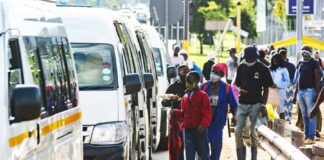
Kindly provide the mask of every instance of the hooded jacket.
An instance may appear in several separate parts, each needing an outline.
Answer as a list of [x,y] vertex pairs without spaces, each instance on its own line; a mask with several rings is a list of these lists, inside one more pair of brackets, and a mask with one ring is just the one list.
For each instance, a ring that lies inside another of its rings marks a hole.
[[196,128],[200,125],[204,127],[204,128],[208,128],[210,124],[211,118],[211,107],[209,101],[208,95],[204,92],[199,89],[197,89],[190,97],[190,93],[186,93],[183,98],[181,102],[181,110],[177,109],[175,111],[175,115],[179,118],[183,120],[181,125],[185,128]]

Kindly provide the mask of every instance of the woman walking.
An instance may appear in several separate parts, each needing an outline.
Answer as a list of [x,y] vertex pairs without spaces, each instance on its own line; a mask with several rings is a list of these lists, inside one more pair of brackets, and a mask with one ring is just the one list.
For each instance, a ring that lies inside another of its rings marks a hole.
[[280,54],[276,54],[272,57],[271,61],[270,70],[273,81],[275,85],[274,84],[274,88],[277,88],[279,92],[280,97],[279,110],[279,115],[280,119],[285,119],[285,113],[287,113],[291,112],[291,108],[286,108],[285,106],[286,92],[286,88],[290,83],[289,73],[286,67],[285,68],[284,60]]

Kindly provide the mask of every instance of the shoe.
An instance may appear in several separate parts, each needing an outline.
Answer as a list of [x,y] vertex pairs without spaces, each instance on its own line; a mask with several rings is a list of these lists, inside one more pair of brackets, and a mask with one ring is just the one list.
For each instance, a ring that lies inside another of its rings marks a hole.
[[317,130],[316,129],[316,134],[315,135],[317,138],[321,138],[320,132]]
[[313,139],[308,139],[305,141],[305,145],[310,145],[315,144],[315,140]]

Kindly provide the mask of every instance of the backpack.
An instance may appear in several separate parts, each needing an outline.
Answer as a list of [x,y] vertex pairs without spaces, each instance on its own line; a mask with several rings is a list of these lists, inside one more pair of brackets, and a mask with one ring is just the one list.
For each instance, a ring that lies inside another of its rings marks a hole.
[[[202,89],[205,93],[206,92],[208,87],[208,83],[204,83]],[[230,88],[230,85],[228,84],[226,84],[226,95],[228,96]]]

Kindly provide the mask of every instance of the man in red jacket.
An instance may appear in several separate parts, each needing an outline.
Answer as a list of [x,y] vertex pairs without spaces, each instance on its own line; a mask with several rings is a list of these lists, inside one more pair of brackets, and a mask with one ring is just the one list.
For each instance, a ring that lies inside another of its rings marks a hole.
[[198,72],[193,71],[189,72],[186,78],[186,84],[187,92],[184,96],[181,102],[181,110],[175,110],[171,113],[180,119],[182,119],[182,125],[184,129],[185,135],[185,142],[186,160],[194,160],[196,151],[201,159],[202,160],[210,160],[207,132],[206,131],[210,124],[211,118],[211,107],[209,101],[208,95],[204,92],[200,90],[198,84],[200,80],[200,76],[199,76]]

